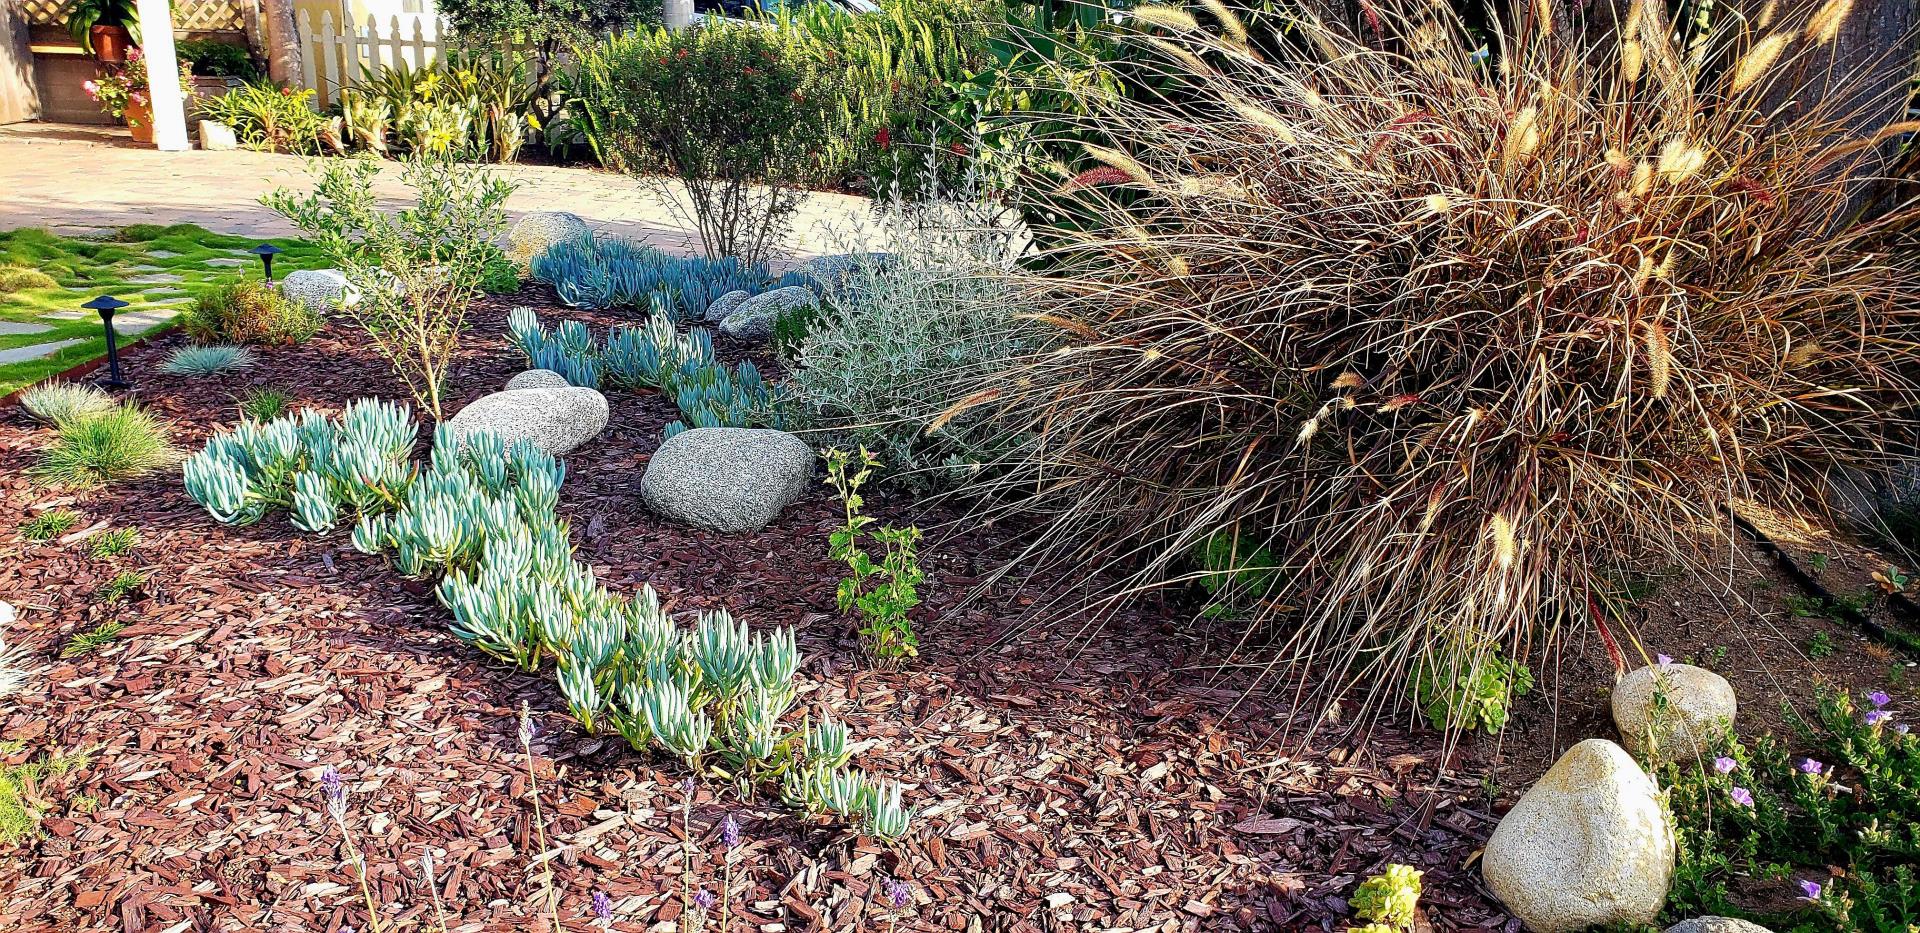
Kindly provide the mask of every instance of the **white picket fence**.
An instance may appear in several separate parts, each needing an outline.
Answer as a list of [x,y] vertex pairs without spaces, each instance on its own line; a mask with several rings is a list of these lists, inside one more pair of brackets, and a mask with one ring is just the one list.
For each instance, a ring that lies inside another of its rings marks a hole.
[[322,11],[317,29],[306,11],[301,11],[298,24],[302,45],[303,86],[316,91],[315,105],[323,109],[334,102],[340,90],[383,70],[403,64],[416,69],[437,60],[446,48],[442,39],[452,33],[443,20],[432,14],[404,14],[391,16],[384,30],[371,14],[362,27],[344,21],[337,27],[330,11]]

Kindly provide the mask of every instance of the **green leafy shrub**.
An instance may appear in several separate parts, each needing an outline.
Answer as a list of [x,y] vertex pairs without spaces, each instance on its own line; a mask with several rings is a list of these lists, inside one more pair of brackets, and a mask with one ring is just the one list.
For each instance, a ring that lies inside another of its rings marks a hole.
[[24,391],[20,398],[21,406],[35,419],[47,424],[58,425],[102,414],[116,407],[116,403],[105,391],[93,385],[62,382],[53,382],[37,385]]
[[[1727,753],[1711,762],[1663,765],[1659,772],[1677,828],[1679,860],[1665,913],[1674,920],[1709,913],[1749,919],[1774,929],[1907,933],[1920,913],[1920,746],[1885,693],[1873,692],[1859,708],[1847,694],[1823,692],[1811,720],[1787,710],[1794,735],[1784,738],[1766,736],[1747,744],[1729,738]],[[1796,895],[1804,906],[1786,913],[1746,905],[1788,903]]]
[[174,451],[167,441],[162,423],[150,413],[129,404],[118,407],[106,413],[59,425],[53,443],[42,452],[39,462],[30,472],[47,481],[77,486],[97,486],[107,482],[136,478],[150,473],[173,461]]
[[1280,569],[1268,548],[1243,545],[1239,535],[1223,530],[1209,538],[1198,552],[1198,581],[1210,597],[1201,614],[1206,617],[1233,617],[1243,615],[1250,605],[1256,605],[1269,597],[1282,581]]
[[1406,864],[1388,864],[1383,874],[1365,879],[1348,902],[1358,917],[1369,922],[1370,926],[1359,928],[1359,933],[1375,933],[1381,931],[1396,933],[1410,929],[1414,924],[1422,889],[1421,878],[1423,873]]
[[292,88],[263,82],[256,82],[232,89],[223,95],[201,101],[199,105],[205,117],[228,125],[242,144],[257,150],[305,153],[317,151],[325,122],[312,107],[313,90]]
[[0,265],[0,295],[8,294],[29,289],[58,287],[58,282],[46,273],[36,269],[13,265]]
[[483,267],[480,283],[480,288],[488,294],[499,295],[516,293],[522,284],[519,272],[511,261],[502,258],[488,261]]
[[256,81],[260,76],[247,48],[243,45],[211,39],[183,40],[176,44],[176,53],[180,59],[191,64],[195,76],[235,78],[250,82]]
[[256,361],[253,351],[245,347],[223,344],[213,344],[181,347],[173,351],[159,367],[160,372],[177,375],[206,376],[217,375],[251,368]]
[[[10,846],[19,844],[37,835],[44,812],[46,787],[49,782],[86,767],[91,756],[81,751],[68,755],[47,755],[20,765],[0,766],[0,845]],[[18,747],[6,749],[10,754]]]
[[235,280],[202,292],[182,317],[182,326],[194,340],[204,343],[275,344],[298,344],[310,339],[324,324],[323,317],[300,302],[289,300],[272,287],[251,280]]
[[65,534],[73,529],[79,522],[80,516],[71,510],[65,509],[53,509],[42,513],[23,523],[20,527],[20,532],[26,540],[36,542],[46,542]]
[[1416,701],[1435,729],[1481,730],[1495,734],[1504,729],[1514,698],[1529,693],[1535,683],[1532,672],[1525,664],[1505,657],[1496,645],[1475,650],[1458,651],[1442,649],[1430,651],[1416,661],[1413,682]]
[[507,222],[503,204],[515,186],[484,171],[443,159],[416,155],[406,161],[401,178],[414,193],[412,204],[396,212],[382,211],[372,188],[379,167],[361,160],[336,160],[325,163],[312,193],[300,194],[281,188],[262,201],[309,235],[360,292],[362,297],[343,311],[364,333],[420,405],[439,421],[446,376],[462,339],[468,307],[480,296],[488,267],[505,259],[498,244]]
[[138,530],[131,528],[121,528],[97,534],[88,539],[90,555],[96,559],[111,559],[128,553],[138,544],[139,538]]
[[866,833],[894,839],[908,832],[912,813],[902,803],[900,787],[850,769],[847,730],[827,720],[788,727],[800,661],[791,630],[754,633],[723,610],[703,613],[692,631],[679,630],[648,586],[631,598],[600,586],[592,568],[574,559],[568,526],[555,512],[565,467],[525,442],[509,447],[488,434],[456,441],[444,424],[436,432],[432,455],[424,470],[407,461],[418,430],[402,407],[366,399],[350,405],[337,421],[310,410],[263,425],[247,424],[214,437],[182,470],[187,493],[222,524],[258,522],[272,507],[289,509],[296,528],[321,533],[351,522],[351,542],[361,552],[384,555],[406,577],[438,581],[434,593],[452,615],[452,633],[488,655],[533,671],[551,657],[570,712],[590,731],[612,731],[639,749],[662,747],[700,771],[714,758],[741,782],[774,784],[793,804],[858,820]]
[[749,264],[764,262],[789,225],[803,195],[799,187],[818,174],[820,156],[815,143],[825,135],[831,71],[785,47],[774,31],[714,18],[700,27],[676,31],[647,26],[581,50],[571,81],[577,104],[591,115],[608,166],[637,174],[695,227],[708,257],[736,257]]
[[[874,518],[861,514],[864,501],[859,491],[879,461],[863,447],[855,457],[840,449],[826,451],[828,480],[843,502],[845,523],[830,534],[829,557],[847,564],[850,574],[837,586],[836,601],[841,612],[857,611],[860,618],[859,634],[869,655],[882,665],[894,665],[917,655],[918,641],[912,627],[910,612],[920,601],[917,588],[926,579],[916,556],[921,533],[917,527],[873,526]],[[868,541],[879,547],[881,555],[877,562],[868,551]]]

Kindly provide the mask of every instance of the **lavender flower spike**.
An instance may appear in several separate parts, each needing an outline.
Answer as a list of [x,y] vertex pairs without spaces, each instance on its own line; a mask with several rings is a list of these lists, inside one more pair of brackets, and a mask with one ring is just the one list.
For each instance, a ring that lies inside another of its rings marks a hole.
[[739,846],[741,840],[739,824],[730,812],[723,821],[721,828],[721,836],[724,846],[730,850]]
[[884,885],[884,892],[891,907],[896,910],[902,909],[910,905],[913,899],[911,887],[907,883],[897,879],[891,879]]
[[610,922],[613,918],[613,903],[609,895],[602,891],[594,891],[590,900],[590,909],[595,918],[604,922]]

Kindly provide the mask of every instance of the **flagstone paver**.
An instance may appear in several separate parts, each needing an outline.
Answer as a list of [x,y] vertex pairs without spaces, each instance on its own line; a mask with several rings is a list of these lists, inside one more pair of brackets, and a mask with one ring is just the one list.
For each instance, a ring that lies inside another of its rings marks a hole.
[[8,364],[43,358],[67,347],[83,343],[82,339],[69,339],[52,342],[0,350],[0,365]]
[[0,321],[0,336],[9,336],[28,335],[42,333],[52,330],[51,326],[25,322]]
[[[125,225],[195,223],[217,232],[260,237],[293,236],[299,232],[258,202],[261,196],[281,187],[310,190],[306,158],[244,150],[165,152],[132,145],[123,129],[28,124],[0,127],[0,228],[38,226],[67,235],[108,236]],[[601,230],[681,253],[697,250],[699,235],[641,180],[587,167],[508,165],[491,168],[519,187],[506,204],[510,217],[541,210],[571,211]],[[784,247],[795,258],[837,252],[855,244],[837,242],[822,231],[858,229],[870,203],[866,198],[834,193],[814,193],[805,197]],[[388,162],[375,186],[375,193],[389,203],[405,194],[397,164]]]

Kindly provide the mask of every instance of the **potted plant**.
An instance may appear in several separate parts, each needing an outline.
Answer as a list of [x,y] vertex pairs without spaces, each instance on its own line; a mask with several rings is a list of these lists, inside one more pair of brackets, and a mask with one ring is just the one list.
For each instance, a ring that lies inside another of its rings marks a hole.
[[135,0],[79,0],[68,13],[69,32],[82,49],[95,56],[98,61],[116,63],[126,61],[128,49],[141,43],[141,32]]
[[[83,87],[108,115],[124,119],[134,140],[143,143],[151,143],[153,139],[152,113],[148,74],[140,48],[128,49],[125,63],[105,65],[99,78],[85,82]],[[181,62],[180,77],[183,97],[192,97],[191,63]]]

